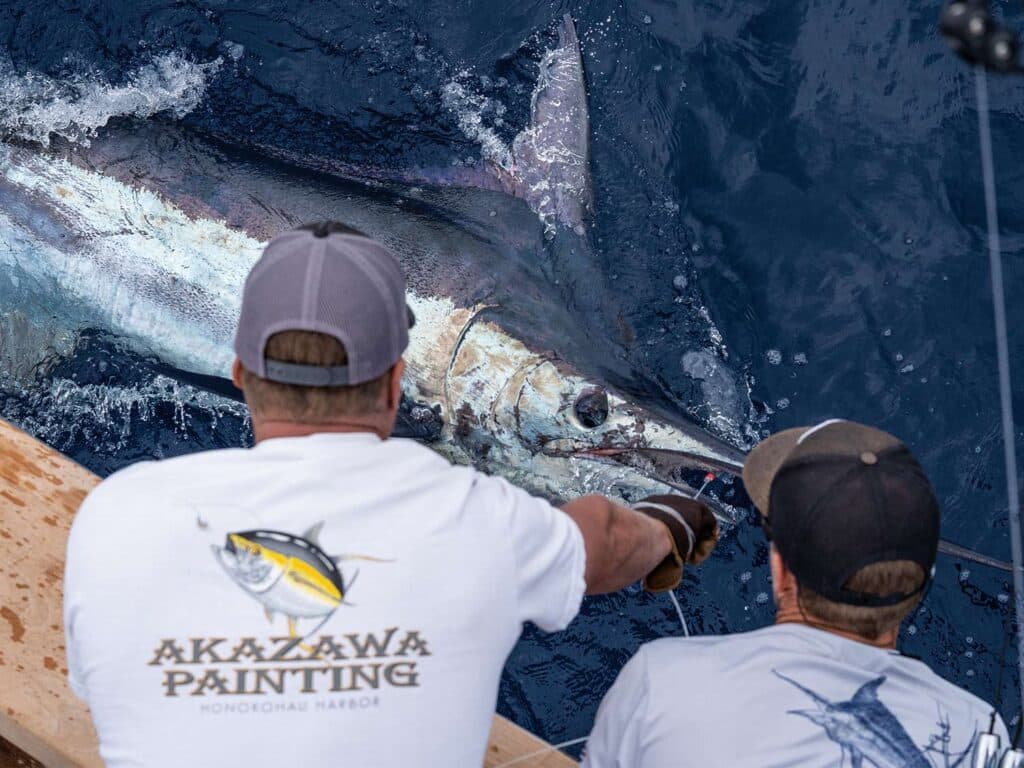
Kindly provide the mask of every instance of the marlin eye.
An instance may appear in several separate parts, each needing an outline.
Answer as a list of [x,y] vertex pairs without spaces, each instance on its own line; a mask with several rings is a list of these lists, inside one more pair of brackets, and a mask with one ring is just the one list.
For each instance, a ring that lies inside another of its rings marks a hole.
[[584,391],[577,399],[574,405],[574,413],[579,424],[586,429],[594,429],[605,423],[609,414],[609,404],[607,392],[603,389],[595,388]]

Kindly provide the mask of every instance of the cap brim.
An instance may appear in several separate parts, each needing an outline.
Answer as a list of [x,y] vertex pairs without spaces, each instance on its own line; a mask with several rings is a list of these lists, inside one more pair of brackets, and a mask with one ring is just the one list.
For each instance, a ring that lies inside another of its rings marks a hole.
[[744,463],[742,475],[747,493],[761,514],[765,516],[769,515],[770,488],[776,474],[782,465],[797,445],[801,437],[811,427],[796,427],[776,433],[754,447],[748,455]]

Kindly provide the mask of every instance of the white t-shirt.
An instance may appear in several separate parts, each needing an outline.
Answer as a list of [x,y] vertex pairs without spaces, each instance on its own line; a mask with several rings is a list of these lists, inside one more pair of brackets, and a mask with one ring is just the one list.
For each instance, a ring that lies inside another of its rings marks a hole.
[[481,765],[504,663],[526,620],[548,630],[562,629],[575,617],[584,592],[585,545],[576,523],[554,507],[496,478],[450,464],[417,443],[362,434],[321,434],[266,441],[251,450],[222,450],[136,465],[110,476],[89,495],[75,519],[68,548],[65,590],[65,616],[71,687],[89,704],[107,766],[187,766],[474,766]]
[[[975,736],[987,730],[993,707],[941,678],[919,661],[802,625],[786,624],[730,636],[659,640],[644,646],[624,668],[602,703],[586,749],[586,768],[680,768],[687,766],[744,768],[861,766],[865,768],[929,768],[969,763]],[[997,718],[997,732],[1007,745],[1005,724]],[[967,751],[968,757],[958,764],[958,757]]]

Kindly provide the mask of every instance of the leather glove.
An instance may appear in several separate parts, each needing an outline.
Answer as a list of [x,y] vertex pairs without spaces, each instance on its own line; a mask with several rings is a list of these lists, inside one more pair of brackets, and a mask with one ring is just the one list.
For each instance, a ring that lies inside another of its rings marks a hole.
[[715,516],[705,504],[682,496],[665,494],[646,497],[633,505],[633,509],[663,523],[669,528],[673,544],[672,552],[643,579],[643,587],[650,592],[661,592],[675,589],[681,581],[684,563],[700,564],[710,555],[719,538],[719,527]]

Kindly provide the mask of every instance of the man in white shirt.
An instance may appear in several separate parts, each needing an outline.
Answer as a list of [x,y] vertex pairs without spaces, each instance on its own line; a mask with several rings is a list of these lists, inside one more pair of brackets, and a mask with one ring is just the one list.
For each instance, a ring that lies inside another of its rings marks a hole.
[[388,439],[395,421],[411,316],[399,263],[381,245],[341,225],[318,224],[273,239],[246,281],[236,342],[235,379],[249,402],[257,445],[252,450],[223,450],[135,465],[108,478],[89,495],[75,520],[67,552],[65,619],[70,684],[89,705],[107,766],[369,766],[480,766],[504,663],[526,620],[550,631],[564,628],[576,615],[584,592],[611,591],[644,577],[650,589],[678,586],[684,561],[697,562],[709,553],[718,535],[714,518],[702,504],[661,496],[638,512],[601,497],[578,498],[559,510],[504,481],[449,463],[413,441]]
[[786,430],[762,442],[749,456],[742,473],[747,490],[760,511],[772,545],[770,561],[777,616],[773,627],[731,636],[659,640],[644,646],[622,671],[601,705],[583,763],[591,768],[654,768],[690,766],[844,766],[886,768],[968,766],[978,735],[993,730],[1007,747],[1006,727],[990,705],[938,677],[926,665],[896,652],[899,623],[915,609],[932,575],[939,540],[940,510],[924,472],[903,444],[887,433],[849,421],[830,421],[816,427]]

